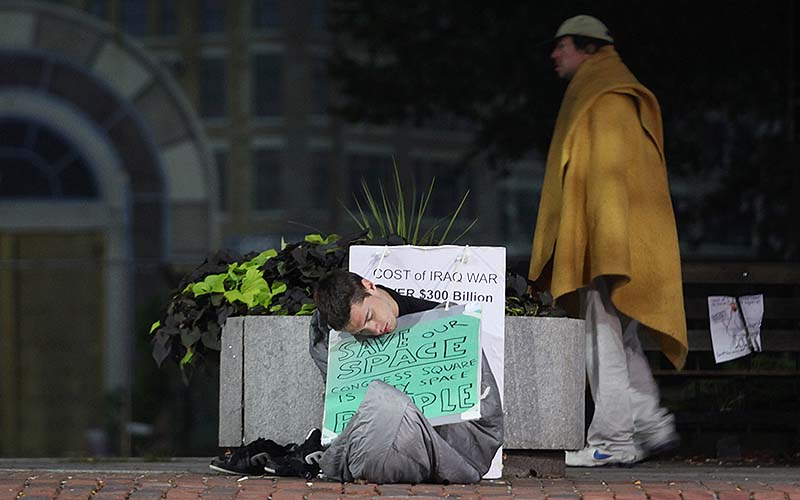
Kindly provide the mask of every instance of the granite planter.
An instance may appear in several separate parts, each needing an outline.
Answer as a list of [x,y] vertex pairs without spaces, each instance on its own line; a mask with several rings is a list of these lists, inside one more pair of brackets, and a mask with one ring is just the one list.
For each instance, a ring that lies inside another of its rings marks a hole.
[[[219,442],[220,446],[237,446],[260,437],[267,437],[278,442],[300,441],[310,428],[320,426],[322,419],[324,386],[322,377],[308,354],[308,317],[245,316],[228,319],[223,329],[221,363]],[[504,410],[505,414],[505,449],[512,450],[506,463],[514,468],[535,469],[541,475],[563,475],[563,450],[582,448],[584,435],[585,343],[583,321],[563,318],[506,317]]]

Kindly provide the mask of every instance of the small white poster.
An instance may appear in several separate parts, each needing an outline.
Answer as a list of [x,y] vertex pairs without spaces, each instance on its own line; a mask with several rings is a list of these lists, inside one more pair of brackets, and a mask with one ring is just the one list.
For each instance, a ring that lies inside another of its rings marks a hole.
[[736,359],[761,350],[760,330],[764,311],[763,294],[737,297],[725,296],[708,296],[708,302],[711,338],[716,362],[720,363]]

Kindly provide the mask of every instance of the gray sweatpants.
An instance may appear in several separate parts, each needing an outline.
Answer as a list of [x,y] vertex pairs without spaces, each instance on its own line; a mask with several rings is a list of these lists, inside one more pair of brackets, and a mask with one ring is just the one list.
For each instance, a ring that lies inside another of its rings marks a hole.
[[587,433],[587,444],[613,452],[627,452],[639,455],[642,449],[648,450],[662,443],[675,433],[674,418],[666,409],[660,406],[659,392],[638,337],[639,322],[618,311],[611,301],[606,280],[601,278],[593,281],[591,286],[581,291],[582,309],[586,327],[586,365],[590,387],[595,405],[595,412]]

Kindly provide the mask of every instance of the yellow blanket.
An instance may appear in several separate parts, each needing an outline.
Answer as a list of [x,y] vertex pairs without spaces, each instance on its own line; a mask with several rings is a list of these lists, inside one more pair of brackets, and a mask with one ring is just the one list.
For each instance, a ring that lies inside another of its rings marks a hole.
[[558,117],[548,156],[531,257],[529,277],[550,290],[556,299],[585,286],[597,276],[610,276],[612,302],[618,309],[654,332],[664,353],[677,368],[682,368],[688,351],[677,232],[670,198],[663,148],[663,134],[660,108],[654,95],[636,80],[612,46],[606,46],[581,65],[567,88]]

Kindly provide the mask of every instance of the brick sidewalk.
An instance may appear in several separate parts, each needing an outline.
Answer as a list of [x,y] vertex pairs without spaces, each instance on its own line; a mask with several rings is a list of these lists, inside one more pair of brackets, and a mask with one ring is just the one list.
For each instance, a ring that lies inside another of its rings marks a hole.
[[432,500],[443,498],[449,500],[513,500],[800,500],[800,477],[772,483],[747,479],[724,481],[713,478],[675,481],[639,481],[588,479],[517,479],[506,481],[485,481],[476,485],[430,485],[337,483],[321,481],[308,482],[297,479],[246,478],[240,481],[238,477],[188,473],[131,473],[16,471],[0,471],[0,500],[222,500],[335,500],[339,498]]

